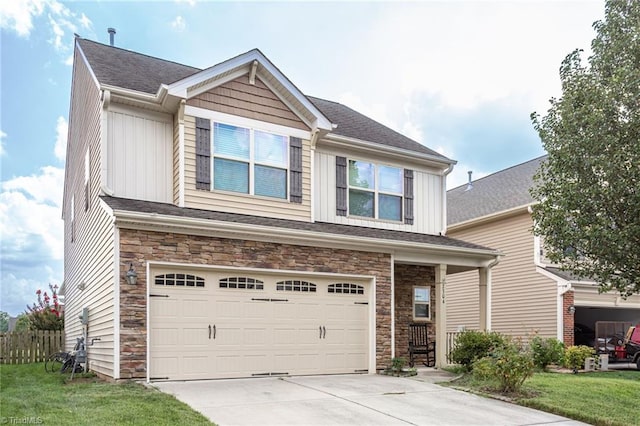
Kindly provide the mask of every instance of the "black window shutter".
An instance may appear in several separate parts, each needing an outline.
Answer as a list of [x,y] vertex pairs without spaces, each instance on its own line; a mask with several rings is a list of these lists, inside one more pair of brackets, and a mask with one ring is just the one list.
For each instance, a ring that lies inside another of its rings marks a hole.
[[336,159],[336,216],[347,216],[347,161],[346,157],[341,157],[337,156]]
[[414,174],[413,170],[405,169],[404,172],[404,223],[412,225],[414,222],[414,204],[413,195],[414,191],[413,186],[413,180]]
[[290,137],[290,195],[290,201],[296,203],[302,203],[302,139],[295,137]]
[[201,189],[210,190],[211,184],[211,163],[210,159],[211,153],[211,129],[210,120],[201,118],[196,118],[196,188]]

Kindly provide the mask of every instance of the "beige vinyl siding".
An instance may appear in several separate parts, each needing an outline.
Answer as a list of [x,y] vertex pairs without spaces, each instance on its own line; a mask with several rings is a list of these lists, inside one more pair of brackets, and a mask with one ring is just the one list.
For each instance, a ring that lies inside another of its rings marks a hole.
[[[529,214],[525,211],[520,214],[458,231],[449,231],[448,236],[500,250],[505,255],[497,266],[492,269],[492,329],[503,333],[525,337],[535,331],[546,337],[557,337],[557,288],[555,282],[537,273],[534,261],[534,238],[530,231],[532,222]],[[474,271],[461,274],[448,275],[446,287],[447,319],[447,331],[456,331],[459,325],[464,325],[468,328],[478,328],[478,272]]]
[[185,116],[185,207],[262,216],[267,217],[306,221],[310,221],[311,215],[310,209],[311,181],[310,144],[308,140],[302,140],[302,160],[303,170],[302,193],[303,199],[302,203],[291,203],[287,200],[283,200],[212,190],[196,190],[195,149],[195,118],[191,116]]
[[108,172],[107,183],[117,197],[137,199],[169,203],[173,201],[173,132],[172,117],[165,114],[159,114],[126,108],[111,104],[108,114]]
[[[315,183],[314,194],[316,198],[315,205],[315,219],[319,221],[357,226],[361,226],[431,234],[438,234],[442,229],[442,177],[427,170],[420,170],[410,167],[406,167],[414,170],[414,225],[407,225],[402,222],[388,221],[336,215],[336,155],[329,152],[315,151]],[[379,164],[388,164],[388,160],[377,159],[373,158],[369,160],[361,156],[352,157],[365,161],[369,161]],[[403,168],[402,164],[389,164],[397,167]]]
[[248,84],[248,76],[245,75],[187,100],[187,105],[271,123],[304,130],[309,130],[308,126],[297,116],[256,76],[255,85]]
[[[100,164],[101,160],[100,143],[100,129],[101,115],[100,92],[82,60],[76,54],[69,127],[70,131],[66,166],[65,189],[65,276],[65,316],[66,350],[72,349],[78,337],[82,336],[82,327],[78,318],[84,306],[89,308],[89,319],[88,334],[89,340],[98,336],[101,340],[88,349],[89,368],[112,377],[114,364],[114,274],[112,262],[114,258],[114,233],[111,215],[102,208],[99,198],[101,185]],[[84,183],[84,160],[88,147],[90,151],[89,209],[85,212]],[[75,200],[75,240],[71,242],[70,204],[73,196]],[[78,289],[81,282],[86,286],[84,290]]]

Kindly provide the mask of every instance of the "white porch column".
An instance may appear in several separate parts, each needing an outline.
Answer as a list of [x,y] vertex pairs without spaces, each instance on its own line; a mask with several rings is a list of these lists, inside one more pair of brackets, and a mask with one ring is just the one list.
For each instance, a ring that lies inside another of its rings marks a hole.
[[486,331],[491,330],[491,268],[487,267],[482,267],[478,269],[479,275],[479,329],[482,331]]
[[436,351],[436,367],[440,368],[447,365],[446,352],[446,316],[445,293],[447,264],[440,264],[435,266],[435,311]]

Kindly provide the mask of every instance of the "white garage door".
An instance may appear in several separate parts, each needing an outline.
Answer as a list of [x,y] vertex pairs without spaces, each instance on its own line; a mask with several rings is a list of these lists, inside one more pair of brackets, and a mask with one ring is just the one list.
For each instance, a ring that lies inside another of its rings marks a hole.
[[151,380],[178,380],[288,375],[351,373],[368,371],[369,345],[369,287],[367,281],[330,279],[317,277],[261,275],[249,272],[206,272],[157,269],[151,274],[150,293],[150,366],[149,376]]

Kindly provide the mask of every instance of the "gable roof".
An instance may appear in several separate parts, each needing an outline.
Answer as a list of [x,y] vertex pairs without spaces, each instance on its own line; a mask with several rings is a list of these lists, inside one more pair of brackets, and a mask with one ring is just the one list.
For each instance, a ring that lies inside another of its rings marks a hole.
[[312,103],[326,115],[337,127],[331,133],[352,138],[364,140],[411,151],[418,152],[446,159],[446,157],[407,137],[385,126],[346,106],[336,102],[315,97],[308,96]]
[[529,192],[533,184],[533,177],[546,157],[546,155],[506,169],[505,169],[471,182],[473,186],[468,190],[468,184],[447,191],[447,225],[452,225],[509,210],[514,208],[531,205],[534,201]]
[[[114,86],[149,94],[155,95],[163,84],[168,85],[202,72],[199,68],[192,67],[116,47],[103,44],[77,37],[76,41],[100,84]],[[366,116],[338,103],[305,95],[300,92],[319,112],[338,126],[329,133],[429,155],[448,163],[456,162],[399,133]],[[210,70],[226,63],[231,63],[234,59],[257,52],[279,73],[280,72],[259,50],[255,49],[208,68]],[[299,91],[292,83],[293,90]]]
[[445,247],[486,251],[495,254],[495,250],[476,244],[444,236],[408,232],[322,222],[308,222],[264,217],[235,213],[230,213],[182,207],[178,207],[172,204],[131,199],[108,196],[100,196],[114,212],[132,212],[153,215],[154,217],[161,216],[198,219],[204,220],[226,222],[278,229],[306,231],[323,234],[351,236],[381,240],[407,242]]

